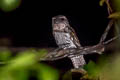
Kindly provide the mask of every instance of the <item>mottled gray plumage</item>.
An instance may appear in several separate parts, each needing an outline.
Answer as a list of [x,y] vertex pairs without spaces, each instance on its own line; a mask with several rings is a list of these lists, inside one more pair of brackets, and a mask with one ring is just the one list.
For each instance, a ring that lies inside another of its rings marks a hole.
[[[59,47],[60,48],[64,49],[77,48],[81,48],[82,50],[82,48],[79,41],[73,28],[70,26],[68,21],[66,17],[61,15],[57,16],[56,16],[52,18],[53,33],[54,36],[57,44]],[[83,65],[87,64],[86,63],[84,59],[83,55],[73,55],[75,54],[68,56],[72,61],[72,62],[74,66],[74,68],[78,68],[83,67]]]

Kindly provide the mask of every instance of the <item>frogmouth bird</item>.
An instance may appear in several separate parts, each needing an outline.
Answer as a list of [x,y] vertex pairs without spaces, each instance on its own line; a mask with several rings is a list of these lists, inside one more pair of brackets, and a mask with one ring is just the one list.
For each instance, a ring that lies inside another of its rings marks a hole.
[[83,68],[83,67],[86,63],[84,57],[84,55],[88,54],[95,53],[101,54],[105,49],[105,45],[109,43],[119,37],[120,37],[120,35],[114,37],[107,41],[105,41],[107,35],[110,29],[111,28],[114,21],[115,20],[110,20],[110,21],[107,27],[102,35],[102,36],[98,44],[91,46],[84,46],[86,47],[81,46],[80,42],[77,36],[76,35],[75,31],[70,25],[68,20],[65,16],[61,15],[59,15],[52,18],[52,23],[53,35],[55,39],[56,43],[58,46],[58,48],[52,52],[47,55],[46,60],[55,60],[66,57],[70,58],[72,62],[74,67],[73,71],[76,70],[74,71],[79,71],[83,73],[87,73],[86,72]]
[[[52,20],[53,34],[56,41],[56,43],[59,47],[60,48],[65,49],[76,48],[83,49],[83,48],[80,44],[78,37],[76,35],[75,31],[70,25],[66,17],[61,15],[59,15],[54,17],[53,16]],[[70,58],[72,62],[75,69],[81,69],[79,68],[84,69],[81,67],[84,67],[82,66],[86,64],[86,63],[83,55],[76,55],[72,54],[74,55],[69,55],[68,58]]]

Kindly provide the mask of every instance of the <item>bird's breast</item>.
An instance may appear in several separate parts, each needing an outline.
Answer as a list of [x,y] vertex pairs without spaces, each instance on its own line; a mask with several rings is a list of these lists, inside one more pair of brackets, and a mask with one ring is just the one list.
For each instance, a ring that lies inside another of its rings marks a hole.
[[59,47],[72,48],[76,48],[76,46],[73,41],[73,37],[68,33],[60,32],[54,32],[55,39],[57,44]]

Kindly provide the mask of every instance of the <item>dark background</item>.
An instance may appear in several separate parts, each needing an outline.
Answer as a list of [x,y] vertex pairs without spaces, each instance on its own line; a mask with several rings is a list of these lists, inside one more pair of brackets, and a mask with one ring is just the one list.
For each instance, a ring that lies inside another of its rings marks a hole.
[[108,21],[107,17],[108,17],[106,5],[102,6],[104,7],[99,6],[99,0],[83,0],[77,1],[71,0],[73,1],[67,0],[69,1],[61,0],[57,0],[53,1],[53,0],[48,1],[34,0],[22,0],[22,2],[20,6],[16,10],[9,12],[3,12],[1,9],[0,14],[0,38],[6,37],[10,39],[12,42],[11,46],[16,46],[21,47],[19,46],[34,47],[55,47],[57,46],[54,39],[52,35],[52,30],[51,19],[53,16],[60,15],[65,15],[68,19],[70,21],[70,25],[74,28],[80,41],[83,46],[86,45],[92,45],[98,43],[98,42],[108,23]]
[[[68,0],[44,0],[45,1],[39,0],[22,0],[22,2],[20,6],[15,10],[10,12],[5,12],[1,10],[0,11],[0,39],[4,39],[2,40],[1,40],[0,45],[2,42],[6,43],[8,41],[8,45],[10,41],[10,45],[8,46],[21,47],[43,47],[41,48],[48,47],[57,47],[54,38],[52,34],[52,24],[51,26],[52,17],[58,15],[65,15],[68,19],[70,23],[70,24],[75,30],[79,39],[81,44],[84,46],[93,45],[98,43],[101,36],[107,26],[108,22],[109,21],[107,17],[108,17],[107,8],[105,4],[103,7],[99,6],[99,0],[81,0],[77,1],[73,0],[72,1]],[[62,76],[67,70],[71,69],[71,65],[73,69],[71,60],[67,58],[66,60],[66,58],[61,60],[50,62],[49,64],[53,66],[59,70],[62,70],[61,73]],[[92,59],[95,61],[101,56],[97,54],[93,54],[95,55],[91,55],[85,56],[86,62],[87,62]],[[113,34],[112,31],[109,35]],[[8,40],[7,41],[6,39],[8,38]],[[75,80],[77,80],[76,77]],[[6,41],[2,41],[5,40],[6,40]],[[60,65],[63,64],[65,65]],[[78,80],[80,79],[79,77]]]

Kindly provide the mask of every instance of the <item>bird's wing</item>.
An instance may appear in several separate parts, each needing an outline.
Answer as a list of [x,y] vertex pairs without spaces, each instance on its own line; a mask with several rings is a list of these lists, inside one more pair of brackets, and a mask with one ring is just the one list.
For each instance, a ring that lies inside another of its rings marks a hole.
[[71,27],[70,26],[71,32],[70,33],[73,38],[73,41],[75,45],[79,48],[83,48],[82,47],[78,38],[76,34],[74,29]]

